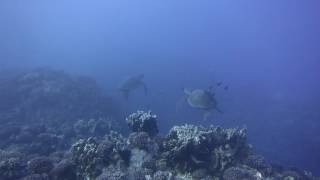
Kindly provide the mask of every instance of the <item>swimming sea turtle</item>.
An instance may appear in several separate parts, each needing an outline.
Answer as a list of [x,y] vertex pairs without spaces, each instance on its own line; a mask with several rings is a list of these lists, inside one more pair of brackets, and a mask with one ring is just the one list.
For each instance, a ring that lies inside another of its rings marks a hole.
[[220,109],[217,106],[217,102],[215,98],[215,94],[211,91],[211,89],[206,90],[200,89],[196,89],[192,90],[184,89],[184,92],[186,96],[186,100],[189,105],[193,108],[201,109],[205,111],[203,119],[206,120],[213,110],[215,110],[221,113],[222,113]]
[[123,94],[126,100],[128,99],[129,95],[130,92],[140,87],[143,87],[144,89],[145,94],[147,95],[147,88],[144,82],[143,81],[144,75],[142,74],[138,74],[140,75],[132,76],[128,78],[124,81],[122,83],[119,88],[119,89]]

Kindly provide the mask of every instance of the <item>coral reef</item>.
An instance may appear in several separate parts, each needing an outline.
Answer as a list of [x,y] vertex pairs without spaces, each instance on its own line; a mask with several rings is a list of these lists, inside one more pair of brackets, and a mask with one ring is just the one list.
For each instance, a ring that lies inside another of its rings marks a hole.
[[75,164],[72,160],[68,159],[64,159],[57,163],[56,165],[50,172],[50,178],[53,180],[63,180],[76,179],[76,168]]
[[245,166],[242,166],[238,167],[231,167],[225,170],[223,175],[223,179],[226,180],[237,180],[241,179],[252,180],[262,180],[262,174],[258,171],[254,169]]
[[54,166],[52,160],[47,157],[36,157],[27,162],[27,167],[30,173],[35,174],[40,174],[44,173],[48,174]]
[[173,179],[173,174],[169,171],[156,171],[158,172],[154,173],[153,178],[153,180],[173,180],[174,178]]
[[252,168],[259,170],[263,175],[267,176],[271,175],[272,171],[272,166],[266,162],[266,161],[263,156],[260,155],[250,154],[246,160],[245,159],[244,164]]
[[[77,172],[83,174],[79,178],[87,178],[103,180],[105,179],[136,180],[178,180],[195,179],[203,180],[220,179],[225,180],[252,179],[256,180],[273,179],[280,179],[287,178],[312,180],[316,178],[301,171],[283,168],[277,170],[269,164],[260,156],[253,154],[251,147],[246,141],[246,129],[225,129],[213,126],[207,128],[199,126],[189,125],[176,126],[171,129],[166,137],[160,138],[146,129],[141,129],[141,122],[139,117],[143,114],[149,114],[142,111],[139,111],[129,116],[129,122],[138,122],[138,126],[133,126],[132,123],[127,123],[132,131],[127,139],[113,132],[101,140],[95,140],[92,138],[78,141],[72,148],[75,164],[78,168]],[[121,155],[124,148],[126,156]],[[151,130],[156,129],[153,125]]]
[[129,127],[132,132],[145,132],[152,136],[156,135],[158,132],[157,121],[156,123],[157,116],[152,114],[151,115],[151,111],[148,112],[138,111],[137,112],[132,114],[128,117],[126,119],[127,123]]
[[[119,126],[114,119],[120,114],[115,103],[107,96],[103,93],[101,89],[93,79],[85,77],[72,76],[62,71],[56,71],[45,68],[41,68],[28,72],[19,74],[12,77],[0,84],[0,124],[10,128],[0,129],[0,137],[4,136],[8,137],[13,135],[17,135],[21,130],[20,126],[42,126],[53,131],[57,134],[64,134],[63,130],[68,127],[72,127],[81,119],[86,122],[90,132],[97,136],[100,133],[105,133],[104,128],[119,127]],[[76,133],[81,133],[75,129]],[[116,130],[122,130],[119,128]]]
[[[111,100],[104,96],[95,81],[86,77],[77,77],[71,76],[61,71],[56,71],[49,69],[42,68],[13,77],[11,80],[1,84],[0,89],[0,97],[5,103],[1,104],[6,111],[1,111],[1,121],[23,121],[25,120],[46,123],[44,124],[56,125],[63,120],[68,120],[72,122],[80,118],[92,118],[103,117],[106,111],[110,110],[109,113],[114,109]],[[8,115],[10,111],[12,115]]]
[[23,170],[23,165],[21,161],[19,159],[15,158],[10,158],[8,159],[0,162],[0,175],[1,179],[13,179],[21,176],[21,174]]
[[224,129],[217,127],[206,128],[192,125],[184,125],[182,126],[176,126],[172,128],[167,136],[167,140],[163,143],[161,157],[166,160],[171,167],[175,167],[179,169],[183,172],[189,171],[193,171],[197,169],[205,169],[209,172],[215,174],[218,172],[222,172],[228,167],[239,163],[246,158],[250,149],[248,145],[245,143],[246,135],[246,129]]
[[46,174],[32,174],[30,175],[29,175],[21,179],[22,180],[50,180],[49,176]]
[[[112,100],[103,94],[95,82],[89,78],[75,77],[60,71],[55,71],[47,69],[38,69],[30,72],[21,74],[9,79],[1,81],[0,86],[0,145],[0,180],[158,180],[236,180],[240,179],[255,180],[317,180],[312,174],[298,169],[285,167],[269,163],[261,156],[254,153],[250,145],[246,141],[247,133],[246,129],[238,128],[205,127],[188,124],[173,127],[166,136],[158,135],[157,116],[150,112],[138,111],[130,115],[124,120],[119,121],[117,109]],[[130,134],[125,132],[125,122],[131,130]]]
[[129,160],[130,154],[127,143],[125,141],[122,136],[114,132],[105,137],[99,144],[98,141],[93,138],[89,138],[85,140],[81,139],[72,146],[71,151],[72,155],[72,159],[76,165],[77,171],[77,177],[82,178],[90,178],[95,177],[102,172],[104,167],[108,167],[110,165],[127,164]]
[[[37,174],[48,174],[49,168],[44,172],[37,172],[42,168],[46,167],[45,161],[42,161],[44,156],[49,157],[53,156],[57,152],[63,152],[69,149],[72,144],[80,138],[87,138],[91,136],[101,138],[113,130],[122,131],[121,124],[125,125],[125,121],[116,121],[120,114],[117,109],[116,104],[107,96],[102,91],[95,81],[86,77],[73,76],[66,73],[45,68],[40,68],[29,72],[19,73],[7,77],[0,82],[0,139],[0,149],[4,152],[21,152],[25,154],[24,163],[20,165],[16,159],[1,159],[1,165],[2,171],[0,179],[15,179],[24,173],[18,172],[21,168],[26,171],[27,164],[30,175],[27,179],[37,179]],[[51,157],[58,161],[63,157]],[[50,167],[53,167],[54,162],[52,162]]]
[[[246,141],[247,129],[225,129],[218,127],[205,127],[192,125],[188,124],[180,126],[174,126],[166,136],[162,137],[156,134],[155,128],[157,129],[155,116],[148,112],[139,111],[127,117],[127,121],[137,123],[139,126],[127,123],[132,131],[127,138],[115,131],[109,131],[104,137],[91,135],[93,137],[79,136],[76,137],[85,137],[75,142],[69,150],[52,152],[46,156],[42,156],[31,153],[26,155],[12,151],[0,151],[0,179],[7,180],[19,179],[26,180],[80,180],[84,179],[89,180],[206,180],[239,180],[243,179],[250,180],[293,180],[317,180],[309,173],[296,169],[270,164],[264,160],[262,156],[254,154],[251,147]],[[41,135],[41,139],[47,141],[54,141],[55,137],[46,133],[46,129],[39,126],[31,128],[33,132],[29,128],[22,128],[13,131],[21,133],[23,131],[33,134]],[[152,116],[153,126],[140,126],[143,121],[140,119],[150,119]],[[90,127],[85,123],[85,128]],[[142,115],[149,118],[141,118]],[[145,127],[151,127],[150,131]]]
[[96,141],[92,138],[90,138],[86,140],[81,139],[73,145],[71,150],[73,157],[72,156],[73,161],[77,164],[77,176],[84,179],[89,178],[95,175],[95,166],[97,154],[97,149],[98,145]]
[[128,178],[128,177],[127,173],[122,170],[119,168],[117,168],[113,166],[108,166],[110,167],[105,168],[101,174],[95,179],[98,180],[127,180]]

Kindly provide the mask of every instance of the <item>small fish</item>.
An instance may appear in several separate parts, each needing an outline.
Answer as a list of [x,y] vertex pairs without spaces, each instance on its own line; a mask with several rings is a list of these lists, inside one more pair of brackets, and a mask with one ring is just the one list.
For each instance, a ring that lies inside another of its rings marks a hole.
[[226,92],[229,88],[230,87],[226,85],[224,88],[225,91],[226,89]]
[[219,82],[216,84],[218,87],[222,85],[223,84],[221,80],[220,82]]

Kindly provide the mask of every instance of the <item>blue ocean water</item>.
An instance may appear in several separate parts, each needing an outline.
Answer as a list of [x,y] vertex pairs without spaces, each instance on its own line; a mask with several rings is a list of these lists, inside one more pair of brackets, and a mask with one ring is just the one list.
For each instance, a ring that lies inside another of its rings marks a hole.
[[[320,1],[303,1],[296,0],[270,1],[171,1],[98,1],[53,1],[33,0],[29,1],[9,0],[1,0],[0,5],[0,70],[19,69],[30,69],[44,66],[93,77],[104,87],[106,92],[120,103],[128,114],[139,109],[150,109],[159,115],[159,124],[162,134],[174,125],[188,123],[207,125],[212,124],[225,127],[246,126],[249,134],[248,139],[254,146],[256,151],[271,161],[308,170],[320,176],[320,92]],[[220,82],[229,89],[217,88],[216,95],[219,107],[224,113],[214,113],[207,122],[202,120],[202,111],[192,109],[185,103],[177,111],[177,103],[184,94],[183,89],[208,88],[215,85]],[[148,97],[138,90],[130,95],[129,101],[125,101],[116,88],[125,77],[143,73],[149,92]]]

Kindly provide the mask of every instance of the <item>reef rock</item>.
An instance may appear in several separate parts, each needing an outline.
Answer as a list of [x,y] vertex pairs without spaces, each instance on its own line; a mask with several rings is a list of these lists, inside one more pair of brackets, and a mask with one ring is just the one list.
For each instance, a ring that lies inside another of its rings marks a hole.
[[217,127],[203,128],[205,127],[190,125],[184,125],[182,126],[176,126],[172,128],[167,136],[166,140],[163,144],[161,157],[168,162],[171,167],[176,167],[184,172],[185,171],[193,171],[200,168],[204,168],[208,170],[208,172],[214,173],[222,171],[228,167],[240,162],[245,159],[246,159],[249,151],[249,147],[246,143],[246,129],[224,129]]
[[34,70],[10,76],[8,76],[0,82],[0,136],[3,140],[0,143],[0,149],[10,151],[13,149],[34,156],[48,156],[52,153],[69,149],[72,144],[79,138],[86,139],[93,136],[98,138],[102,138],[113,130],[122,131],[122,125],[126,125],[124,121],[115,120],[120,117],[120,110],[110,97],[106,95],[94,80],[90,78],[71,75],[62,71],[58,71],[46,68],[40,68]]
[[[296,170],[281,168],[276,168],[269,164],[260,156],[253,154],[251,147],[246,141],[246,129],[226,129],[212,126],[207,128],[201,126],[189,125],[177,126],[173,127],[165,137],[154,136],[156,131],[150,131],[149,126],[141,126],[145,119],[153,119],[153,125],[157,125],[155,117],[149,113],[139,112],[131,115],[127,118],[128,125],[133,131],[127,139],[117,133],[112,132],[99,140],[92,138],[85,140],[80,140],[72,146],[71,151],[78,179],[117,180],[206,180],[239,180],[244,179],[251,180],[284,179],[297,179],[316,180],[311,176]],[[140,118],[144,116],[149,118]]]
[[223,175],[223,179],[226,180],[239,180],[243,179],[248,180],[263,180],[262,174],[258,171],[254,169],[244,166],[237,167],[237,166],[235,167],[231,167],[225,170],[225,171]]
[[154,136],[158,133],[157,120],[156,121],[157,117],[158,116],[151,114],[151,111],[147,112],[141,111],[137,111],[137,112],[130,115],[126,119],[127,123],[129,127],[132,132],[145,132],[149,134],[150,136]]
[[51,170],[50,175],[51,179],[54,180],[69,180],[76,179],[76,168],[75,170],[76,165],[75,164],[72,160],[68,159],[64,159],[57,163],[56,166]]
[[26,174],[26,164],[20,156],[12,155],[11,157],[10,153],[4,152],[0,152],[3,153],[1,158],[0,165],[0,179],[3,180],[9,180],[18,179]]
[[77,170],[77,178],[89,178],[96,177],[104,170],[102,169],[111,165],[124,164],[128,164],[130,155],[130,151],[128,150],[128,146],[122,136],[114,132],[106,136],[103,140],[99,142],[93,138],[88,138],[87,140],[81,139],[72,146],[71,151],[72,155],[72,159],[75,163]]
[[30,172],[36,174],[40,174],[44,173],[48,174],[54,166],[52,160],[46,157],[37,157],[35,158],[34,158],[29,161],[28,162],[27,167]]
[[103,93],[98,85],[93,79],[86,77],[82,77],[72,76],[62,71],[57,71],[46,68],[41,68],[14,76],[0,84],[0,97],[1,101],[0,106],[0,123],[25,123],[29,124],[33,123],[37,124],[41,123],[51,127],[60,127],[65,124],[71,125],[79,119],[104,118],[112,116],[116,116],[118,112],[115,103],[107,96]]
[[[227,129],[213,126],[207,127],[197,126],[188,124],[180,126],[174,126],[165,137],[158,135],[156,116],[148,112],[139,111],[130,115],[126,120],[132,132],[127,138],[118,132],[106,128],[108,125],[98,119],[82,120],[75,121],[69,130],[64,128],[64,132],[71,131],[70,133],[60,134],[53,127],[41,124],[37,125],[11,126],[7,131],[2,128],[2,135],[10,135],[1,145],[8,147],[4,150],[0,150],[0,180],[7,180],[116,180],[243,180],[318,180],[309,173],[293,168],[288,168],[267,163],[262,156],[254,154],[251,147],[246,141],[247,134],[246,129],[237,128]],[[81,138],[74,142],[69,150],[63,148],[70,146],[71,139]]]

